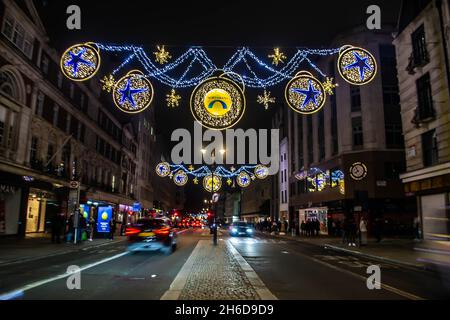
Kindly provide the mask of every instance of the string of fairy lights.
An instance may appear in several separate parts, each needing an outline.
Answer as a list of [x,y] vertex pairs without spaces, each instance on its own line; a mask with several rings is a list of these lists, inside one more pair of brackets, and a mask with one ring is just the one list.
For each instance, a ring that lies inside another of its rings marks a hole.
[[[325,57],[338,55],[337,68],[342,79],[352,85],[360,86],[369,84],[377,75],[377,63],[374,57],[368,50],[350,45],[329,49],[297,48],[290,58],[281,48],[273,48],[263,59],[248,47],[238,47],[224,65],[218,67],[202,47],[189,47],[175,59],[166,46],[159,44],[151,54],[141,46],[131,45],[113,45],[91,42],[73,45],[64,52],[61,58],[61,69],[64,75],[74,81],[87,81],[97,74],[101,66],[101,53],[124,55],[118,66],[106,73],[101,80],[102,89],[112,95],[112,100],[117,108],[123,112],[133,114],[142,112],[151,106],[155,92],[151,81],[157,81],[169,88],[165,96],[167,107],[176,108],[183,104],[183,96],[176,91],[185,88],[193,88],[189,102],[193,118],[206,128],[214,130],[224,130],[236,126],[245,114],[247,102],[245,92],[247,88],[263,90],[257,97],[256,102],[267,110],[277,100],[268,89],[286,81],[284,98],[287,104],[293,111],[307,116],[320,111],[326,103],[327,97],[333,94],[338,84],[324,73],[315,61]],[[269,170],[264,166],[245,166],[232,171],[219,166],[213,173],[206,166],[196,169],[163,163],[158,165],[156,171],[162,177],[170,176],[176,185],[184,186],[191,176],[196,185],[202,179],[205,190],[215,191],[221,188],[223,178],[230,185],[249,186],[252,180],[264,179]]]

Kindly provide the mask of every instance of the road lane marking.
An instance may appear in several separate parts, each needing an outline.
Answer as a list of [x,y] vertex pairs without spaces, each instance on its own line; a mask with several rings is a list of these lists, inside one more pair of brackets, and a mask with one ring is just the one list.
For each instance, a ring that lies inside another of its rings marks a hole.
[[254,270],[246,260],[242,256],[238,251],[232,244],[231,241],[226,241],[229,249],[239,264],[241,268],[244,272],[251,285],[253,286],[259,297],[263,300],[278,300],[278,298],[270,292],[270,291]]
[[[24,292],[46,284],[52,282],[65,278],[73,274],[65,272],[66,273],[43,280],[38,281],[24,286],[18,289],[9,292],[4,294],[0,294],[0,300],[9,300],[24,294]],[[119,258],[130,253],[128,252],[124,252],[116,255],[85,266],[80,268],[79,271],[81,272],[99,265]]]
[[[295,252],[295,254],[304,257],[320,264],[328,267],[336,271],[352,276],[365,282],[367,281],[367,278],[358,274],[338,267],[326,262],[320,260],[301,253]],[[407,292],[388,285],[382,283],[380,284],[382,288],[382,289],[386,290],[408,299],[411,300],[426,300],[426,299],[416,295]]]

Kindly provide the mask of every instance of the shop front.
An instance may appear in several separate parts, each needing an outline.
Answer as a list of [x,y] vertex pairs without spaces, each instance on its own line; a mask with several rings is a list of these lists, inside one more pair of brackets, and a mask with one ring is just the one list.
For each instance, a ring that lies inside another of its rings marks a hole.
[[23,191],[22,188],[2,183],[0,186],[0,236],[17,235],[18,231],[18,226],[17,221],[19,221],[22,195]]
[[51,227],[51,220],[53,217],[61,212],[61,205],[56,194],[49,191],[39,189],[31,188],[29,192],[27,205],[26,226],[25,232],[28,235],[39,233],[45,233],[49,231]]
[[328,207],[319,207],[315,208],[299,209],[299,219],[300,223],[305,222],[318,220],[320,224],[320,233],[323,234],[328,234]]

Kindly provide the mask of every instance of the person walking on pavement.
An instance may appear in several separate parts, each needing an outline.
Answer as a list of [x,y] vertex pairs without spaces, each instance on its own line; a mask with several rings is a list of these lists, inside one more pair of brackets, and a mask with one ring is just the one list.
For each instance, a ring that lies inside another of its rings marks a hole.
[[51,223],[51,239],[52,243],[61,243],[61,232],[63,225],[63,218],[62,213],[61,213],[53,216]]
[[110,230],[109,235],[109,239],[112,240],[114,239],[114,234],[116,230],[116,222],[114,218],[111,218],[110,223],[109,221]]
[[348,245],[356,247],[356,224],[353,218],[350,218],[348,222]]
[[95,225],[96,225],[94,217],[93,218],[92,214],[89,220],[89,228],[90,232],[89,237],[89,241],[93,241],[93,237],[95,229]]
[[319,236],[320,234],[321,225],[319,220],[316,218],[315,222],[315,226],[316,236]]
[[359,226],[360,244],[362,246],[363,246],[367,245],[367,223],[364,217],[362,217]]

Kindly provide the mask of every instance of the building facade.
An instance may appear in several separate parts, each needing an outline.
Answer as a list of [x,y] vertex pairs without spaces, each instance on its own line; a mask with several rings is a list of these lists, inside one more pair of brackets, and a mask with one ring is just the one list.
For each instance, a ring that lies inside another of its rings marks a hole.
[[[346,216],[354,215],[357,219],[365,215],[369,220],[369,227],[376,218],[382,218],[386,224],[385,233],[407,232],[412,226],[414,208],[405,199],[399,174],[404,172],[404,145],[398,93],[398,83],[395,70],[396,65],[395,52],[390,32],[370,32],[362,28],[357,28],[346,34],[336,38],[333,45],[337,47],[348,43],[368,49],[375,56],[379,66],[378,76],[367,86],[353,86],[340,79],[337,73],[336,57],[327,57],[318,61],[318,65],[328,76],[333,77],[338,84],[334,95],[330,96],[322,110],[310,116],[300,115],[289,109],[286,120],[288,137],[287,142],[288,149],[289,219],[291,223],[300,223],[309,219],[319,219],[323,233],[327,233],[334,221],[342,222]],[[362,179],[352,176],[351,170],[362,171]]]
[[23,238],[26,234],[46,232],[53,215],[63,213],[68,217],[79,205],[84,216],[97,215],[100,207],[109,207],[118,221],[125,223],[135,214],[134,209],[139,202],[138,177],[139,162],[137,133],[131,124],[123,124],[106,106],[112,104],[101,90],[97,76],[83,83],[71,82],[62,75],[59,66],[60,55],[51,47],[44,26],[32,1],[17,1],[5,0],[0,2],[0,235],[17,235]]
[[449,214],[450,192],[450,118],[449,53],[450,7],[448,1],[414,1],[403,1],[402,9],[399,20],[398,33],[394,41],[398,65],[398,75],[400,86],[400,101],[402,113],[403,130],[406,147],[406,173],[401,175],[406,195],[416,200],[424,238],[428,240],[448,241],[450,237],[450,218]]

